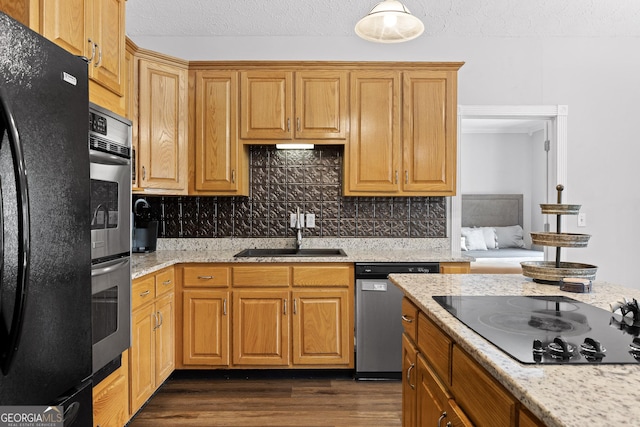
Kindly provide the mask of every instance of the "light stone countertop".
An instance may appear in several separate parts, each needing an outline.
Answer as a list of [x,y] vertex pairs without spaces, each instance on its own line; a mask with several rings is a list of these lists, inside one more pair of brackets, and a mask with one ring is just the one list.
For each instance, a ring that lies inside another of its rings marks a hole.
[[304,240],[304,248],[339,248],[344,250],[347,256],[327,257],[249,257],[235,258],[235,254],[247,248],[283,248],[292,247],[293,239],[242,239],[158,239],[158,251],[147,254],[132,254],[132,278],[135,279],[175,264],[184,263],[262,263],[285,262],[295,263],[328,262],[343,262],[347,263],[364,262],[468,262],[472,259],[463,255],[451,256],[448,239],[332,239],[308,238]]
[[530,365],[520,364],[459,321],[438,304],[431,296],[437,295],[564,295],[609,310],[609,303],[620,300],[624,297],[640,299],[640,291],[604,282],[593,282],[593,292],[588,294],[571,293],[560,291],[558,286],[538,284],[520,275],[426,275],[392,274],[390,280],[404,290],[405,294],[427,315],[431,318],[465,350],[546,425],[553,427],[568,427],[628,425],[640,426],[640,365]]

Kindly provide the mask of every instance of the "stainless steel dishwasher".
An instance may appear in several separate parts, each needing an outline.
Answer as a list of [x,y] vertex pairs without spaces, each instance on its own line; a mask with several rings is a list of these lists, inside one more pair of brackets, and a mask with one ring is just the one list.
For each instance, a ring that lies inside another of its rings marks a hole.
[[357,379],[387,379],[400,378],[402,369],[402,338],[403,328],[401,320],[401,309],[403,292],[390,282],[387,278],[390,273],[414,273],[418,274],[439,273],[439,263],[427,262],[415,262],[411,263],[355,263],[356,292],[355,299],[356,307],[355,346],[356,356],[355,373]]

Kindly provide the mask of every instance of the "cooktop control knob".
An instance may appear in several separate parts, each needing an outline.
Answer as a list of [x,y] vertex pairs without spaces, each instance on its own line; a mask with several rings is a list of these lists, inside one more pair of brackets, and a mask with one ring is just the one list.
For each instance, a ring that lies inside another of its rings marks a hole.
[[575,348],[570,344],[562,337],[558,336],[554,340],[553,342],[549,343],[548,348],[549,353],[552,357],[559,358],[568,359],[572,357],[574,352]]
[[581,345],[581,352],[587,359],[594,360],[600,360],[605,357],[606,348],[603,347],[600,342],[591,338],[587,337]]

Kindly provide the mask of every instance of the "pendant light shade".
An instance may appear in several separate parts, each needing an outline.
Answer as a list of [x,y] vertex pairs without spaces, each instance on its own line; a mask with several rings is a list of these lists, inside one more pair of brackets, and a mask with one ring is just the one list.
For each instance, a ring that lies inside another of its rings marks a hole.
[[424,26],[421,20],[411,14],[404,4],[396,0],[384,0],[376,5],[371,11],[356,24],[355,29],[356,34],[365,40],[382,43],[396,43],[411,40],[422,34],[424,30]]

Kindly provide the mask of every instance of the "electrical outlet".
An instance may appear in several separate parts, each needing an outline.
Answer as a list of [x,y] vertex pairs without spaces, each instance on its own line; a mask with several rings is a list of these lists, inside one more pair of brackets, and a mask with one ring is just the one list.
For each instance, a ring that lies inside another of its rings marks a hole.
[[307,213],[306,216],[306,227],[309,228],[315,228],[315,214],[311,213]]
[[577,226],[580,227],[585,227],[587,226],[586,219],[586,213],[582,212],[584,213],[579,213],[577,219]]
[[[295,213],[291,213],[290,216],[290,226],[291,228],[295,228],[296,226],[296,215]],[[300,227],[303,228],[305,227],[305,217],[303,213],[301,213],[300,216]]]

